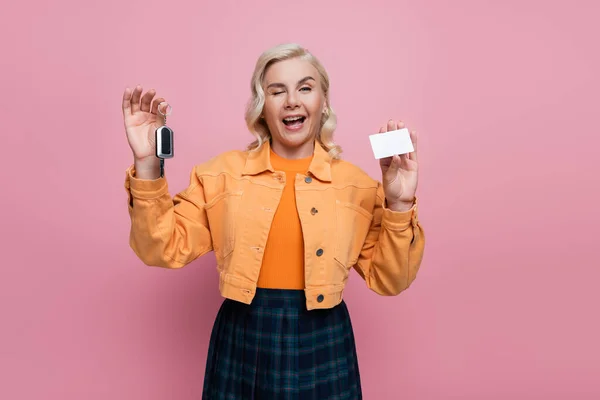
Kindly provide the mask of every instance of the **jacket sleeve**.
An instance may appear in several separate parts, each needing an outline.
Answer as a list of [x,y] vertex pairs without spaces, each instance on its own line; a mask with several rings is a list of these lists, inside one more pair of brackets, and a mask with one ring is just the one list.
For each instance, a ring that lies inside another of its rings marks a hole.
[[212,250],[211,236],[204,206],[205,202],[203,186],[194,169],[191,174],[189,186],[183,191],[177,194],[172,199],[169,193],[166,178],[162,177],[154,180],[139,179],[135,177],[135,169],[133,165],[126,170],[125,188],[128,195],[128,207],[131,223],[129,243],[136,255],[147,265],[168,268],[181,268],[202,255]]
[[354,267],[366,282],[368,288],[381,295],[397,295],[408,288],[415,279],[423,258],[425,239],[423,230],[418,220],[417,209],[417,200],[410,210],[403,212],[393,211],[387,208],[382,185],[380,184],[377,191],[377,197],[373,213],[374,217],[357,262]]

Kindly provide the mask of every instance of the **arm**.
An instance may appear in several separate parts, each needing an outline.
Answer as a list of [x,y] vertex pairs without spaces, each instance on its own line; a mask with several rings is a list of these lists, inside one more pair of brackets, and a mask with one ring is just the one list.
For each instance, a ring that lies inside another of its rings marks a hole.
[[357,262],[354,267],[363,278],[370,289],[381,295],[397,295],[409,287],[415,279],[423,257],[425,238],[423,230],[418,220],[416,199],[412,208],[407,211],[393,211],[387,207],[382,186],[380,185],[377,191],[377,197],[373,213],[374,217]]
[[136,178],[135,167],[131,166],[127,171],[125,183],[125,188],[128,194],[128,207],[131,223],[129,243],[134,252],[146,265],[170,268],[179,268],[184,266],[204,254],[212,250],[212,243],[206,215],[204,208],[205,200],[203,186],[194,169],[190,176],[190,184],[186,189],[171,198],[165,178],[147,179]]

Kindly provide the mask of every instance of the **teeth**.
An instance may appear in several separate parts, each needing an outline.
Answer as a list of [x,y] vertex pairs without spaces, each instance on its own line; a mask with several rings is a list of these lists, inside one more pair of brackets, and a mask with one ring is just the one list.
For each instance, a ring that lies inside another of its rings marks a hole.
[[285,118],[284,121],[291,122],[298,120],[299,120],[303,117],[299,116],[296,116],[298,117],[293,117]]

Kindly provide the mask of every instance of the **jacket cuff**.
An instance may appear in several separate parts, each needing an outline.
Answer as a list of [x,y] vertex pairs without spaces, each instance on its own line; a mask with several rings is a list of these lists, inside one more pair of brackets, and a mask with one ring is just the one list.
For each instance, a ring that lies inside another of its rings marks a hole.
[[414,203],[410,210],[404,211],[394,211],[388,208],[385,201],[383,206],[382,225],[385,225],[388,229],[395,230],[404,230],[408,228],[412,225],[416,227],[418,224],[418,208],[417,206],[418,200],[416,197]]
[[136,178],[134,165],[131,165],[126,171],[125,189],[129,191],[134,198],[145,199],[152,199],[160,197],[168,192],[168,185],[165,177],[160,177],[156,179],[142,179]]

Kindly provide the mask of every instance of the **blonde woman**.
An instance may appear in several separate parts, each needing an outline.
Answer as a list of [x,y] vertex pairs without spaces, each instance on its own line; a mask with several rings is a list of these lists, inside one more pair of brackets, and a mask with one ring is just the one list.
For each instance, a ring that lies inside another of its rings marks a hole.
[[[154,152],[153,131],[164,122],[156,111],[163,99],[139,87],[124,90],[123,109],[127,137],[135,159],[127,171],[125,184],[131,220],[130,247],[146,265],[177,269],[213,250],[219,274],[219,287],[224,300],[213,326],[205,372],[203,399],[362,399],[359,369],[351,321],[342,295],[351,270],[357,271],[370,289],[381,295],[397,295],[411,285],[419,269],[424,251],[424,234],[417,217],[416,200],[418,159],[415,133],[411,133],[415,152],[381,160],[382,182],[373,179],[356,166],[340,159],[340,148],[332,140],[337,121],[329,100],[329,77],[320,62],[300,45],[286,44],[268,50],[259,57],[251,82],[251,97],[246,114],[247,127],[256,139],[246,150],[226,152],[192,168],[189,187],[172,197]],[[389,121],[379,132],[404,127],[402,122]]]

